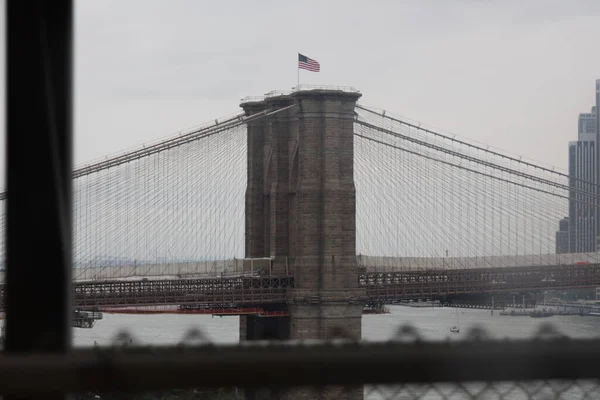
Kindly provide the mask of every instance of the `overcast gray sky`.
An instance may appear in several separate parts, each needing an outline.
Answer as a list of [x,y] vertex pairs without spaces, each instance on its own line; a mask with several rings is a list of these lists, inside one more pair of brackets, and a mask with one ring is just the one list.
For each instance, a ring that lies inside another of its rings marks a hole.
[[132,0],[96,1],[76,1],[76,130],[75,163],[79,164],[237,111],[240,97],[261,94],[274,89],[289,89],[296,84],[297,51],[321,62],[321,73],[301,72],[301,83],[356,86],[363,94],[362,104],[375,106],[472,139],[566,169],[567,141],[575,139],[577,114],[590,109],[594,99],[594,81],[600,77],[600,0],[458,1],[264,1]]

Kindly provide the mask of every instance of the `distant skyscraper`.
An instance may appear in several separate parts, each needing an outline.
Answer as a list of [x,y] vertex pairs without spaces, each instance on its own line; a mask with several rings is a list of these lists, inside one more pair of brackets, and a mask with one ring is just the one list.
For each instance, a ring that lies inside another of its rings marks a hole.
[[559,229],[556,233],[556,253],[558,254],[565,253],[569,253],[569,219],[570,218],[566,217],[559,221]]
[[[573,253],[582,252],[595,252],[597,248],[597,240],[600,224],[600,216],[596,208],[593,204],[597,202],[597,198],[593,194],[597,193],[598,177],[600,173],[600,166],[597,161],[600,157],[598,146],[600,142],[598,106],[600,105],[600,80],[596,80],[596,106],[592,107],[591,113],[580,113],[578,120],[578,140],[569,143],[569,184],[571,188],[569,206],[569,232],[568,236],[569,246],[569,252]],[[557,252],[559,248],[559,231],[557,235]],[[561,241],[565,234],[560,234]],[[586,196],[585,191],[591,194]]]
[[596,106],[593,106],[591,112],[592,113],[583,113],[579,114],[578,125],[578,140],[583,140],[582,135],[591,135],[595,136],[597,132],[596,126],[597,124],[597,119]]
[[596,127],[599,141],[600,139],[600,79],[597,79],[596,82]]
[[[600,144],[600,79],[596,79],[596,104],[595,108],[596,118],[596,142]],[[600,159],[600,148],[597,148],[597,159]],[[600,163],[597,169],[597,174],[596,176],[600,177]],[[600,191],[597,193],[600,194]]]

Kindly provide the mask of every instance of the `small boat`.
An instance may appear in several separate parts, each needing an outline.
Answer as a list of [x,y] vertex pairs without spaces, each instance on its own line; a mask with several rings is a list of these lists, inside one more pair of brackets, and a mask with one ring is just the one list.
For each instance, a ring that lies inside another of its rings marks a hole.
[[532,312],[531,310],[523,309],[513,309],[511,310],[504,310],[500,312],[500,315],[505,316],[530,316]]
[[546,311],[545,309],[543,310],[536,310],[533,312],[532,312],[530,316],[533,318],[544,318],[554,316],[554,313],[551,311]]

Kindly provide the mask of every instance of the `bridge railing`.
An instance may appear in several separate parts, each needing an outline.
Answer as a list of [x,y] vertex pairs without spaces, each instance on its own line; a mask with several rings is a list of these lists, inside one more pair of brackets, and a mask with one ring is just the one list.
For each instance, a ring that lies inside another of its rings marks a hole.
[[244,261],[237,259],[232,259],[228,260],[223,260],[188,262],[152,263],[137,263],[121,265],[116,265],[103,267],[75,268],[73,274],[74,281],[115,279],[122,278],[149,278],[156,277],[161,278],[170,277],[174,279],[178,278],[195,277],[228,276],[242,275],[244,272]]
[[240,103],[242,104],[254,102],[259,102],[264,101],[265,97],[263,96],[247,96],[240,99]]
[[292,92],[288,90],[275,90],[268,92],[264,95],[265,99],[272,98],[272,97],[285,96],[290,95]]
[[491,268],[504,268],[538,266],[591,264],[600,263],[600,253],[592,253],[541,254],[523,255],[489,256],[475,257],[400,257],[357,255],[358,265],[364,268],[369,272],[395,272],[403,271],[448,270]]
[[360,91],[353,87],[349,86],[343,86],[321,85],[316,85],[303,84],[292,87],[292,92],[315,90],[341,91],[351,93],[359,93]]
[[[72,275],[75,282],[131,279],[135,280],[144,279],[177,279],[223,277],[271,275],[272,258],[255,258],[237,259],[233,258],[228,260],[192,261],[158,262],[122,262],[111,265],[100,265],[96,263],[86,267],[84,263],[74,263],[80,267],[74,268]],[[4,272],[0,272],[0,284],[4,284]]]

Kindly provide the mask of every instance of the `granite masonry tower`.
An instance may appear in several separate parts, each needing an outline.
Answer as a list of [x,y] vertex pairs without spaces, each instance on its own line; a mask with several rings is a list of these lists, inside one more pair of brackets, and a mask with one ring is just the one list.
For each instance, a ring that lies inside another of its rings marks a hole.
[[[353,127],[355,103],[361,95],[357,91],[312,89],[295,91],[290,94],[272,92],[263,98],[245,99],[241,105],[247,116],[289,107],[285,110],[248,123],[248,137],[245,245],[246,258],[272,257],[272,275],[289,273],[294,276],[294,288],[289,291],[287,304],[277,306],[289,310],[289,316],[269,318],[250,316],[240,316],[240,340],[278,339],[327,339],[337,337],[361,339],[361,322],[364,294],[358,286],[356,252],[356,210],[354,176],[354,140]],[[334,398],[359,399],[363,397],[362,388],[345,388],[322,394],[318,398]],[[287,393],[247,394],[247,398],[314,398],[314,394],[307,391],[292,391]]]

